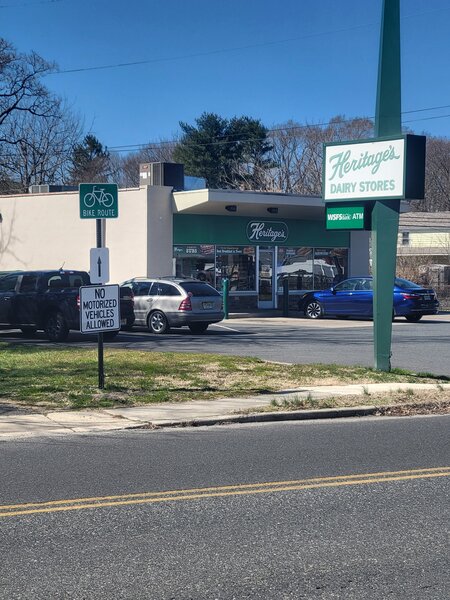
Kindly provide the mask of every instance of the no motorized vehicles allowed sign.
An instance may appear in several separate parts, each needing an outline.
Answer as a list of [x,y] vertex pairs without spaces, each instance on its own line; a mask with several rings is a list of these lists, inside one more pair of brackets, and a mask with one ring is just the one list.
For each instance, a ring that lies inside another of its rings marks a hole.
[[95,333],[107,331],[115,331],[120,329],[120,310],[119,289],[119,285],[108,285],[104,286],[86,286],[80,288],[80,327],[81,333]]

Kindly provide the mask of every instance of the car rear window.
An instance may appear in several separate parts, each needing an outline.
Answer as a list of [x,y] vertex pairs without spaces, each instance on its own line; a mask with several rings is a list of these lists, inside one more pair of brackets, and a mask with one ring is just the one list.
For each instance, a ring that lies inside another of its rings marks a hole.
[[89,275],[85,272],[53,272],[46,275],[41,282],[41,286],[45,289],[46,287],[51,289],[72,288],[78,288],[85,285],[90,285]]
[[220,296],[220,293],[214,288],[207,283],[197,282],[182,282],[178,284],[187,292],[190,293],[195,297],[204,296]]
[[410,281],[405,279],[400,278],[396,278],[395,281],[395,285],[400,288],[403,289],[418,289],[423,287]]

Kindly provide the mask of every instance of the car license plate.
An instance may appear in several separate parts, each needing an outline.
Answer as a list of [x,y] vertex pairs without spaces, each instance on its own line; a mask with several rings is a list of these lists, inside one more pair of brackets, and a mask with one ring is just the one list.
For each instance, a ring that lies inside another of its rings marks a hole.
[[429,295],[425,295],[424,294],[423,299],[428,301],[431,300],[431,296]]
[[213,303],[211,302],[203,302],[202,305],[203,309],[212,309],[213,307]]

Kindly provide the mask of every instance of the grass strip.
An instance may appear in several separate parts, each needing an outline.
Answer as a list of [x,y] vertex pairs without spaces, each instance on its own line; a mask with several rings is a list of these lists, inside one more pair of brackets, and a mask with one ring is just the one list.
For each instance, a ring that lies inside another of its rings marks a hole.
[[11,401],[16,404],[41,407],[45,409],[66,408],[94,408],[167,402],[178,402],[230,397],[243,397],[314,385],[362,384],[379,382],[446,383],[450,378],[425,373],[419,374],[397,369],[387,373],[364,367],[313,364],[309,365],[287,365],[263,361],[255,358],[200,354],[148,352],[105,348],[105,390],[97,390],[97,350],[72,347],[45,347],[0,343],[0,401]]

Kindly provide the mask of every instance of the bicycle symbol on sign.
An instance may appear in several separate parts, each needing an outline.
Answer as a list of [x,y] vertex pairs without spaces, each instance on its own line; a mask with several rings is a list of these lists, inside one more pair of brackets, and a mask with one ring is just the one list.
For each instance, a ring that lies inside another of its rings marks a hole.
[[99,205],[106,207],[104,208],[109,208],[113,205],[114,201],[113,195],[109,193],[105,193],[104,188],[96,189],[96,185],[91,192],[87,193],[83,198],[84,205],[88,208],[92,208],[97,201]]

